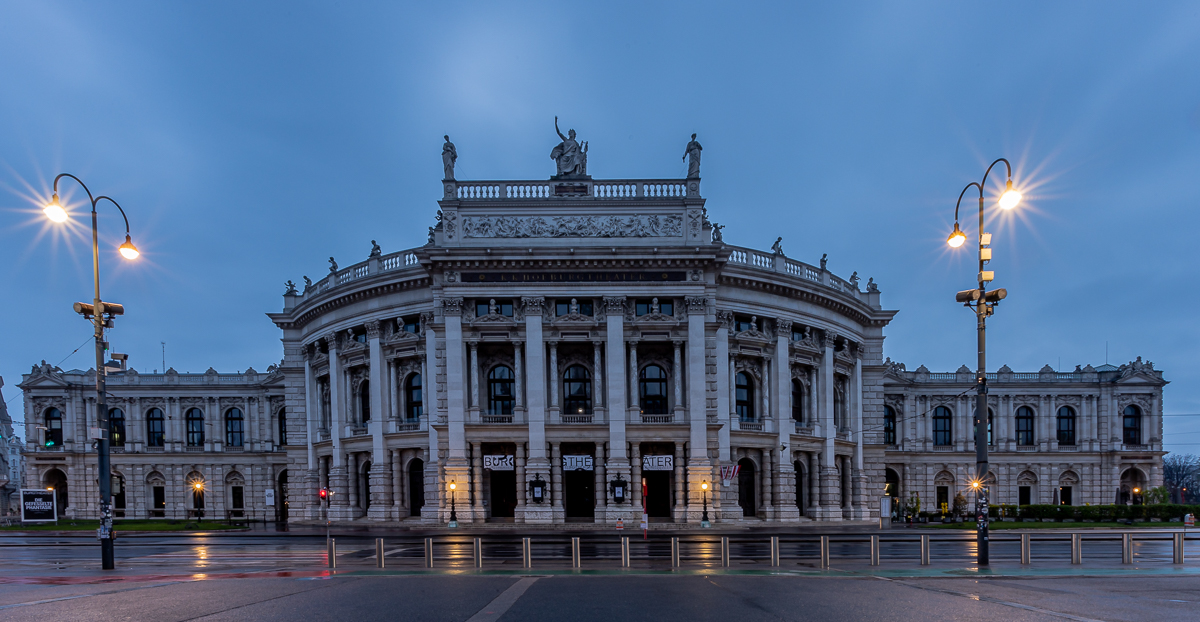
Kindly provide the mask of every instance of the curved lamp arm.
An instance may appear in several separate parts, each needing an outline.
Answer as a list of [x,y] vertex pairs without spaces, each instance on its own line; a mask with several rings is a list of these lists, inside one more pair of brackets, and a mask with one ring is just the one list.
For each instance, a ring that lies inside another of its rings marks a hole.
[[959,219],[959,209],[962,199],[968,189],[974,186],[978,189],[980,198],[982,201],[986,181],[992,169],[999,163],[1003,162],[1006,169],[1006,177],[1008,180],[1008,189],[1011,189],[1011,165],[1007,159],[1003,158],[998,158],[990,164],[986,171],[980,183],[972,182],[967,185],[960,194],[960,197],[956,203],[954,220],[957,223]]
[[[102,200],[107,200],[117,207],[121,214],[125,222],[127,234],[128,235],[130,230],[127,216],[119,204],[114,200],[110,197],[101,195],[94,200],[94,204]],[[93,204],[93,211],[95,207]]]

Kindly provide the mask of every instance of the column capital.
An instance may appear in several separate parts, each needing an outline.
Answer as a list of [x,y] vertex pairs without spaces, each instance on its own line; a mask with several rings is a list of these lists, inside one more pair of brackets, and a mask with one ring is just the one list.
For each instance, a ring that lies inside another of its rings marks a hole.
[[464,299],[460,297],[456,297],[454,298],[446,298],[442,300],[443,311],[445,315],[461,316],[464,306]]
[[777,337],[785,337],[790,339],[790,334],[792,330],[793,321],[789,319],[781,318],[776,320],[777,333]]
[[381,323],[377,320],[366,322],[365,327],[368,339],[379,339],[381,334]]
[[601,310],[608,314],[623,316],[625,310],[627,299],[622,296],[607,296],[602,299]]
[[331,331],[324,336],[326,343],[327,349],[332,353],[340,349],[340,337],[338,331]]
[[698,314],[703,314],[706,312],[707,304],[707,299],[703,297],[685,297],[685,307],[689,314],[695,313]]
[[836,342],[838,338],[838,334],[831,329],[824,329],[822,336],[822,345],[824,348],[833,349],[836,347]]
[[734,320],[734,312],[730,310],[717,310],[716,315],[716,320],[720,323],[720,327],[729,330],[733,330]]
[[546,303],[544,297],[521,297],[521,305],[526,316],[540,316],[543,312]]
[[420,328],[422,332],[432,329],[433,321],[434,323],[435,314],[431,311],[430,311],[420,313],[419,318]]

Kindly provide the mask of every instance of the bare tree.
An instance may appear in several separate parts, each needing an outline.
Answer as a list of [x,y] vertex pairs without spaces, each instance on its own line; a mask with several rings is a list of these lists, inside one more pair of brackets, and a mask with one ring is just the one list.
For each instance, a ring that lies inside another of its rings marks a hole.
[[1170,492],[1170,503],[1190,503],[1200,499],[1200,491],[1196,490],[1200,479],[1200,458],[1192,454],[1170,454],[1164,458],[1163,476],[1164,485]]

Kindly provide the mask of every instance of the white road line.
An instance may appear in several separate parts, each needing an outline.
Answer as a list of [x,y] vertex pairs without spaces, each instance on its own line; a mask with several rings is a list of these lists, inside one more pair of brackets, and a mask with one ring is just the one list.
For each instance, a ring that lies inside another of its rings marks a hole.
[[992,603],[1063,618],[1077,622],[1105,622],[1105,621],[1092,618],[1083,617],[1024,604],[999,599],[982,595],[935,587],[916,584],[890,578],[877,576],[876,578],[918,589],[958,596],[973,600]]
[[494,622],[510,609],[513,605],[539,577],[525,577],[516,582],[470,618],[466,622]]

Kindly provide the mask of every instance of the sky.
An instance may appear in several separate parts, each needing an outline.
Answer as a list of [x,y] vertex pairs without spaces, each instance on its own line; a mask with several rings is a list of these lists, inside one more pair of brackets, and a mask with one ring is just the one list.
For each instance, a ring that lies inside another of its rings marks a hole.
[[[0,374],[11,414],[21,421],[20,376],[43,359],[66,369],[93,367],[89,325],[72,312],[71,302],[91,299],[91,260],[83,192],[67,179],[61,189],[74,214],[73,227],[51,226],[39,212],[57,172],[70,172],[123,206],[142,259],[126,263],[114,252],[125,230],[111,203],[100,208],[102,295],[127,307],[109,340],[141,372],[162,371],[163,361],[180,372],[263,370],[281,359],[280,333],[264,314],[281,310],[284,281],[323,277],[331,254],[344,266],[366,259],[374,238],[386,253],[423,245],[440,196],[442,134],[458,146],[458,179],[544,179],[553,174],[554,116],[589,142],[589,173],[600,179],[684,177],[683,149],[693,131],[704,146],[702,194],[727,243],[767,250],[778,234],[788,256],[813,264],[826,252],[832,272],[877,280],[885,307],[900,311],[886,331],[885,355],[939,372],[974,365],[974,318],[952,295],[973,285],[975,266],[970,244],[954,252],[945,245],[959,191],[1001,156],[1011,160],[1024,203],[992,219],[995,283],[1010,293],[989,322],[989,370],[1006,364],[1017,371],[1124,363],[1140,356],[1165,372],[1166,449],[1200,454],[1200,379],[1194,246],[1200,223],[1195,186],[1200,152],[1200,3],[1032,2],[605,2],[601,3],[341,2],[0,2],[0,312]],[[1004,174],[994,171],[988,187],[990,213]],[[975,202],[967,201],[964,229],[975,232]]]

